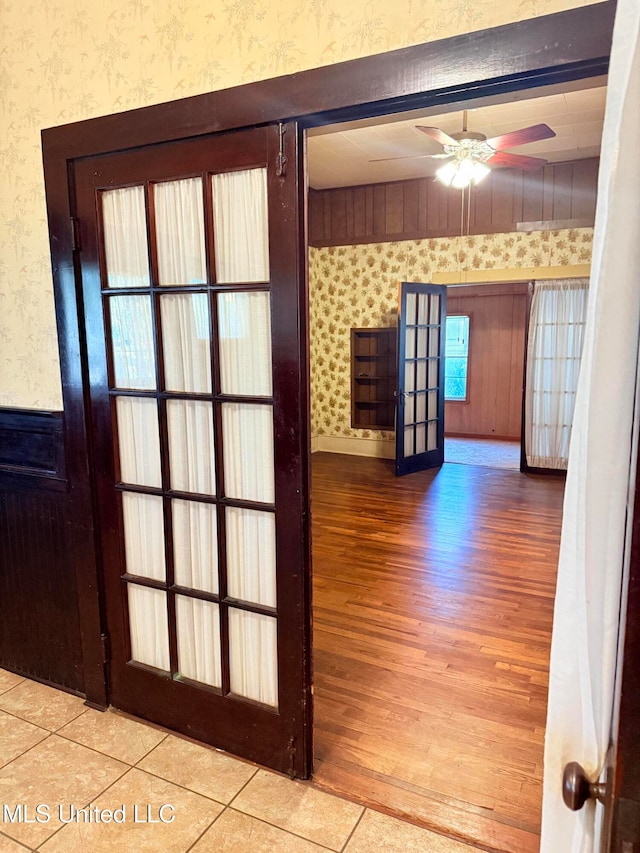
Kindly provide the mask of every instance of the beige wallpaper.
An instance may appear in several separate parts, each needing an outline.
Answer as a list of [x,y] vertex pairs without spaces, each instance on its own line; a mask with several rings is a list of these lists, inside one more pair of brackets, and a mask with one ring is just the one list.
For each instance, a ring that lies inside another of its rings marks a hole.
[[437,239],[310,249],[310,308],[312,436],[332,436],[362,438],[393,438],[393,433],[350,428],[350,327],[371,327],[397,325],[398,282],[429,282],[433,273],[438,272],[584,264],[591,261],[593,229],[585,229],[505,234],[447,239]]
[[156,103],[470,31],[589,4],[592,0],[401,0],[276,0],[97,0],[0,0],[0,291],[0,405],[59,408],[61,399],[40,151],[40,128]]

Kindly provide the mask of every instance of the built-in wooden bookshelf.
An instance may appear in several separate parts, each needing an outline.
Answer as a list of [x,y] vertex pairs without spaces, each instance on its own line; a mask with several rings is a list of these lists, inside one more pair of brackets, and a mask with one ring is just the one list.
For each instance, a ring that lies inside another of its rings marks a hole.
[[351,416],[352,428],[363,428],[383,430],[395,428],[395,413],[396,399],[394,393],[397,388],[397,330],[394,326],[386,328],[351,328]]

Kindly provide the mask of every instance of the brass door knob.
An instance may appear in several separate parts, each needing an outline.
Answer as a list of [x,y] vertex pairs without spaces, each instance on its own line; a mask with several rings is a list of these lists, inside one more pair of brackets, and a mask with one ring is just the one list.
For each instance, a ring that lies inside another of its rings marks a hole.
[[589,799],[594,799],[604,802],[606,790],[605,784],[590,781],[581,765],[577,762],[570,762],[565,767],[563,775],[563,801],[568,808],[574,811],[580,810]]

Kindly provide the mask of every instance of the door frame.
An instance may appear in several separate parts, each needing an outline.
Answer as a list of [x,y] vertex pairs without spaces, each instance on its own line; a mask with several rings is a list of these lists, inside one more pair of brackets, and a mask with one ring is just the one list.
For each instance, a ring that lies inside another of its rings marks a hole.
[[[74,161],[86,157],[290,119],[299,120],[298,138],[285,141],[300,178],[305,177],[304,130],[313,126],[512,93],[516,91],[603,75],[607,73],[616,0],[597,4],[286,76],[43,130],[42,135],[43,158],[63,392],[65,445],[71,509],[78,535],[76,551],[72,556],[77,585],[87,704],[103,709],[108,703],[108,660],[99,551],[96,536],[91,427],[88,419],[86,342],[81,332],[82,298],[79,286],[78,239],[73,210]],[[306,408],[307,440],[306,478],[309,483],[309,419],[307,225],[306,182],[301,179],[298,188],[301,212],[298,249],[300,332],[303,349],[302,404]],[[306,615],[307,630],[301,639],[311,682],[311,572],[306,570],[300,604]],[[310,555],[310,536],[304,544]]]

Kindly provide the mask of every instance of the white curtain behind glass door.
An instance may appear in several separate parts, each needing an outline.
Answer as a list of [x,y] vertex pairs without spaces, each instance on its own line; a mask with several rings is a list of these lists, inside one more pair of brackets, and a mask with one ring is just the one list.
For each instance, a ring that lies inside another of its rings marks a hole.
[[[272,397],[271,313],[266,169],[260,168],[212,176],[216,280],[230,287],[215,294],[221,390],[223,394],[263,398],[263,402],[221,402],[225,491],[228,497],[273,505],[275,498],[273,411]],[[276,608],[274,512],[234,507],[173,497],[171,503],[175,584],[186,589],[218,593],[217,513],[225,513],[228,596],[257,607]],[[152,184],[160,286],[206,285],[206,267],[202,180],[197,178]],[[159,295],[164,386],[169,393],[212,394],[210,294],[165,292]],[[168,399],[165,404],[167,413],[170,489],[215,496],[214,405],[209,399]],[[229,664],[231,692],[277,708],[278,701],[277,617],[229,607]],[[220,605],[184,594],[176,594],[177,666],[182,677],[212,686],[221,687]],[[117,334],[113,343],[116,378],[126,388],[156,389],[151,294],[143,296],[122,296],[110,301]],[[133,573],[165,581],[162,497],[123,493],[128,566]],[[165,670],[169,670],[167,593],[129,582],[128,595],[132,659]],[[151,400],[129,402],[118,403],[122,466],[131,484],[160,487],[159,454],[153,439],[141,461],[135,457],[146,432],[158,431]],[[118,257],[125,251],[119,244],[140,217],[140,192],[119,210],[121,221],[111,256]],[[231,284],[264,283],[264,290],[234,291]],[[128,263],[140,265],[146,246]]]

